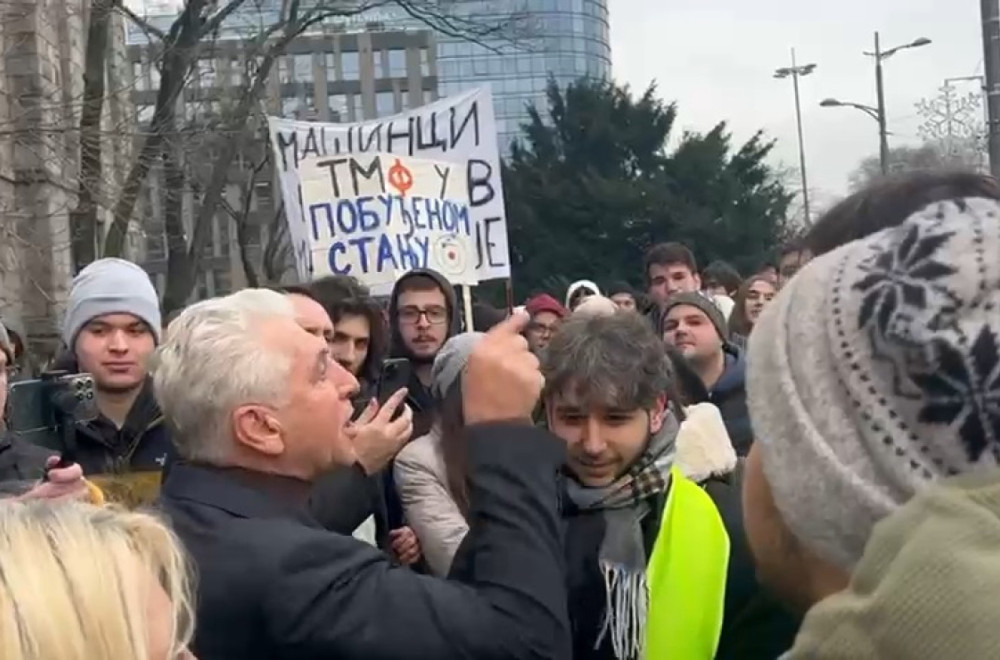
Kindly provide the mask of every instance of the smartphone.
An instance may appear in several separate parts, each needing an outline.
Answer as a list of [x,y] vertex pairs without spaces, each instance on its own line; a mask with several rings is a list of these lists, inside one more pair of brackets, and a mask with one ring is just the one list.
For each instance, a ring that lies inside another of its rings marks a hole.
[[[408,386],[410,381],[412,369],[410,361],[405,358],[391,358],[383,361],[377,388],[377,399],[380,406],[385,404],[388,399],[397,391]],[[394,417],[398,416],[402,412],[401,408]]]
[[8,430],[20,438],[34,444],[58,451],[66,451],[57,428],[62,421],[88,421],[97,417],[94,381],[92,375],[84,373],[70,374],[63,372],[47,372],[38,379],[15,382],[11,386],[8,394],[6,419]]

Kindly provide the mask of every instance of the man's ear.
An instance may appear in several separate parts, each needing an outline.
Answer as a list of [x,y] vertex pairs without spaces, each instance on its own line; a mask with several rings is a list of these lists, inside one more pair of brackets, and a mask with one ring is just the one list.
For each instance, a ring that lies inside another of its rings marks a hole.
[[699,273],[693,273],[693,278],[696,284],[696,290],[702,290],[702,279]]
[[669,412],[668,399],[666,395],[660,395],[656,400],[650,416],[650,427],[651,433],[655,434],[659,432],[662,428],[668,412]]
[[233,412],[231,418],[234,437],[237,443],[255,452],[274,457],[281,455],[285,450],[281,424],[271,409],[258,405],[246,405],[236,408]]

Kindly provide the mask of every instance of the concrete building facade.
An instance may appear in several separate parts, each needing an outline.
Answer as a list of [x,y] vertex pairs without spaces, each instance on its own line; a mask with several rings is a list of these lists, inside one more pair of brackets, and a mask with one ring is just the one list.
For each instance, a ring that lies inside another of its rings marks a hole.
[[[20,325],[47,352],[57,340],[59,323],[73,271],[70,250],[69,216],[77,204],[80,151],[79,128],[90,1],[84,0],[7,0],[0,9],[0,232],[0,318],[14,325]],[[115,14],[112,20],[104,73],[107,93],[102,113],[102,165],[108,175],[126,168],[131,156],[132,113],[130,109],[123,19]],[[106,230],[113,189],[99,194],[99,221]]]
[[[343,26],[326,26],[293,39],[270,72],[263,103],[266,114],[314,121],[353,122],[394,114],[438,99],[435,41],[427,30],[380,31],[373,24],[362,31],[349,31]],[[269,161],[255,176],[253,190],[246,208],[247,170],[261,161],[269,147],[264,126],[258,126],[256,136],[247,135],[230,172],[225,195],[230,209],[239,208],[243,213],[234,214],[224,208],[215,213],[193,300],[223,294],[248,285],[245,260],[266,281],[287,273],[281,255],[267,250],[284,220],[279,215],[281,198]],[[248,84],[245,41],[235,36],[217,40],[208,55],[198,62],[194,84],[186,86],[177,111],[189,121],[202,116],[207,125],[226,112],[226,99],[235,98]],[[162,293],[167,277],[166,184],[164,173],[154,170],[144,191],[141,215],[146,247],[142,263]],[[151,119],[159,83],[151,63],[155,53],[147,43],[130,44],[128,53],[136,83],[132,96],[139,125]],[[185,234],[191,236],[200,197],[192,190],[184,190],[182,203]]]

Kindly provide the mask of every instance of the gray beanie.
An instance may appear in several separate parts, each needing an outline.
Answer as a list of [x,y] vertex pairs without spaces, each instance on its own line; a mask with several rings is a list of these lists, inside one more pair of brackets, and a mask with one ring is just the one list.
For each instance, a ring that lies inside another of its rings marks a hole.
[[794,535],[820,556],[848,570],[858,562],[875,524],[941,477],[997,468],[1000,456],[1000,202],[975,198],[936,203],[919,211],[901,225],[848,244],[811,262],[796,275],[762,313],[748,341],[748,405],[756,440],[777,507]]
[[62,331],[62,338],[68,349],[73,350],[75,340],[81,329],[93,319],[107,314],[125,313],[133,315],[146,323],[159,344],[162,327],[159,303],[157,293],[147,273],[134,263],[115,258],[104,258],[91,263],[78,273],[72,283]]
[[675,294],[668,299],[663,308],[661,323],[665,322],[669,312],[672,308],[682,305],[692,306],[703,312],[708,318],[724,341],[728,339],[729,335],[728,326],[725,315],[713,299],[700,292],[685,292]]
[[466,332],[454,336],[447,341],[439,351],[433,362],[431,377],[431,394],[440,400],[459,378],[464,369],[473,350],[480,340],[485,337],[485,333],[475,332]]

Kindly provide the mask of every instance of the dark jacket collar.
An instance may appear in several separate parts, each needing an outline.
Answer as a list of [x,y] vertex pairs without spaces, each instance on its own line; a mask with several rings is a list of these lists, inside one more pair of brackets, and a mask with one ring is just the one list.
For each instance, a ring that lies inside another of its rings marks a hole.
[[79,424],[78,427],[84,438],[94,440],[109,446],[122,442],[126,444],[131,444],[151,428],[162,423],[162,415],[154,396],[151,378],[147,378],[141,390],[132,405],[120,431],[112,421],[102,415],[89,422]]
[[292,518],[310,526],[321,527],[308,511],[312,485],[296,478],[247,470],[242,468],[228,468],[181,462],[173,466],[161,491],[161,500],[190,501],[223,510],[235,516],[245,518]]
[[744,353],[734,346],[727,344],[724,348],[725,370],[717,383],[710,389],[713,396],[727,395],[734,390],[744,389],[746,366]]

